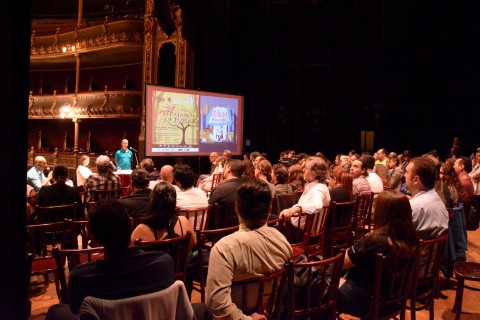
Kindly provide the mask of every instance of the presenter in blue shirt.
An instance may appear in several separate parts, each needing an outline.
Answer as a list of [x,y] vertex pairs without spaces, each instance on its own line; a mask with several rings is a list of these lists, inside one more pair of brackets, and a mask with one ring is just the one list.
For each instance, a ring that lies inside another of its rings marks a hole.
[[133,152],[132,151],[128,149],[128,141],[127,139],[123,139],[121,143],[121,149],[117,151],[116,151],[114,160],[116,161],[117,165],[117,170],[131,170],[131,164],[133,156]]

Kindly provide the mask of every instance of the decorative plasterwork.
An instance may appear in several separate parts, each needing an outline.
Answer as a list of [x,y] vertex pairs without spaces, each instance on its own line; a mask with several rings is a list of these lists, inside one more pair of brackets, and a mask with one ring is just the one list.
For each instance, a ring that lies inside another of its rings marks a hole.
[[72,113],[68,117],[80,118],[140,118],[142,111],[142,91],[120,90],[116,91],[94,92],[74,94],[66,94],[58,95],[54,94],[49,96],[35,96],[31,93],[29,99],[29,109],[28,113],[29,119],[57,119],[61,118],[61,114],[60,109],[66,105],[70,106]]

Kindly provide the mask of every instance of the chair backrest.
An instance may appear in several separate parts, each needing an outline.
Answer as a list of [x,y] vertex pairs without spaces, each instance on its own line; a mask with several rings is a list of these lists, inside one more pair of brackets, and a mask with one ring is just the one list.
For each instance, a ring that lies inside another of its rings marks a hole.
[[248,315],[255,312],[266,315],[268,319],[279,319],[281,314],[281,309],[285,291],[286,293],[287,277],[286,269],[284,267],[279,270],[262,278],[251,281],[239,282],[232,283],[232,292],[241,287],[241,300],[239,301],[232,296],[233,301],[243,312],[243,313]]
[[78,212],[77,211],[77,202],[75,202],[70,204],[49,206],[42,206],[36,205],[35,209],[36,221],[39,223],[48,223],[62,221],[65,219],[72,219],[76,220]]
[[364,235],[370,232],[372,210],[373,206],[374,193],[365,193],[356,197],[356,202],[353,219],[353,223],[355,230],[355,239],[358,239]]
[[415,253],[406,257],[394,258],[378,252],[376,258],[375,274],[371,304],[367,317],[369,319],[390,319],[399,314],[403,320],[405,318],[406,302],[411,289],[416,272],[417,263],[419,259],[419,255]]
[[205,229],[208,225],[209,223],[208,218],[209,220],[209,213],[211,206],[210,204],[209,206],[201,208],[191,209],[183,209],[177,208],[175,213],[179,216],[183,215],[184,216],[188,219],[191,225],[193,226],[194,230],[201,230]]
[[356,201],[356,200],[338,203],[332,200],[329,207],[330,213],[328,219],[327,227],[330,231],[328,238],[328,244],[329,252],[325,252],[326,256],[332,257],[343,248],[347,248],[353,244],[353,233],[352,222]]
[[288,242],[293,246],[302,246],[304,250],[306,247],[306,241],[308,241],[308,236],[311,232],[314,214],[303,213],[297,213],[291,216],[299,219],[294,220],[285,221],[283,225],[284,229],[284,234]]
[[190,320],[195,319],[194,312],[186,291],[184,283],[177,279],[170,287],[160,291],[129,298],[113,300],[100,299],[89,296],[85,298],[80,309],[79,319],[83,320],[134,320],[138,319],[161,320],[179,319]]
[[28,237],[27,242],[29,248],[28,251],[33,253],[35,258],[47,258],[52,257],[52,251],[53,247],[60,245],[61,246],[65,244],[70,239],[67,240],[67,232],[65,221],[61,220],[56,222],[40,224],[26,225]]
[[444,262],[445,256],[445,249],[448,238],[448,232],[444,235],[435,239],[425,240],[421,240],[420,253],[416,274],[412,288],[412,294],[420,285],[425,291],[430,291],[436,288],[440,268]]
[[67,263],[69,271],[75,266],[81,264],[90,262],[95,261],[99,259],[103,259],[104,255],[104,248],[102,247],[91,248],[81,249],[61,249],[56,246],[53,250],[53,254],[57,268],[59,278],[60,288],[60,302],[68,304],[70,301],[68,289],[68,283],[66,274],[65,269],[65,264]]
[[216,229],[230,227],[235,226],[239,224],[238,217],[234,205],[230,206],[223,206],[217,203],[215,203],[211,208],[208,219],[209,223],[208,225],[208,229]]
[[168,239],[164,239],[148,241],[143,241],[136,239],[134,243],[141,248],[146,251],[163,251],[168,253],[173,259],[174,263],[175,273],[176,279],[184,281],[186,280],[186,270],[188,261],[188,257],[190,252],[189,248],[191,233],[187,231],[187,234],[179,237]]
[[[321,260],[314,260],[306,262],[295,262],[291,260],[285,264],[288,274],[288,306],[286,318],[291,320],[299,318],[326,319],[336,319],[336,302],[340,278],[343,266],[344,256],[343,250],[334,257]],[[302,274],[302,280],[300,281],[298,275]]]
[[272,209],[271,213],[277,215],[283,210],[289,208],[298,203],[299,198],[299,194],[297,192],[293,192],[289,194],[277,194],[273,197],[272,202]]
[[121,188],[120,189],[116,189],[96,190],[92,190],[93,200],[96,201],[101,200],[99,199],[117,198],[117,199],[121,197],[123,193],[122,189]]
[[325,257],[325,251],[329,250],[326,248],[327,242],[327,235],[328,231],[326,227],[327,227],[327,223],[330,212],[331,207],[329,205],[322,208],[320,212],[313,214],[312,224],[311,228],[310,233],[306,242],[305,253],[309,258],[321,254]]
[[223,237],[227,235],[231,234],[239,230],[239,225],[231,227],[218,229],[204,230],[196,230],[197,245],[198,259],[198,267],[197,274],[200,281],[201,302],[205,304],[205,294],[206,276],[208,268],[208,260],[206,256],[217,242]]
[[211,190],[209,191],[213,191],[218,185],[221,181],[223,177],[223,173],[215,173],[217,174],[213,174],[212,179]]

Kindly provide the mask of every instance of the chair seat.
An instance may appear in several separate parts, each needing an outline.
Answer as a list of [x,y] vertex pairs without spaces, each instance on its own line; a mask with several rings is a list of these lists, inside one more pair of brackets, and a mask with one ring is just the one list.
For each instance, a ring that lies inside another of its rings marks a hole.
[[52,256],[51,258],[41,259],[35,260],[34,258],[32,265],[32,274],[36,274],[44,272],[48,272],[51,271],[56,270],[56,264],[55,260]]
[[480,281],[480,263],[469,262],[463,261],[457,261],[454,266],[454,270],[456,277],[460,276],[466,280],[479,281]]
[[304,250],[303,246],[292,246],[292,259],[296,258],[297,257],[302,254],[304,254],[305,250]]

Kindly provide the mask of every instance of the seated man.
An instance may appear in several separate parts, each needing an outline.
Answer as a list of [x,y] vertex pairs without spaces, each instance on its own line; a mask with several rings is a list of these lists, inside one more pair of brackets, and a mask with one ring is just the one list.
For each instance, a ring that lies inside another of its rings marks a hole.
[[217,203],[223,206],[232,206],[235,204],[236,196],[236,190],[241,182],[240,178],[242,177],[245,167],[243,161],[233,159],[228,162],[225,166],[223,173],[224,179],[212,192],[208,200],[208,203],[213,205],[213,204]]
[[38,193],[41,187],[46,186],[44,185],[49,185],[52,178],[52,174],[51,170],[48,174],[48,177],[45,177],[44,170],[47,169],[47,163],[46,159],[42,156],[38,156],[34,159],[35,164],[32,168],[28,170],[27,175],[27,184],[33,187],[34,191]]
[[268,227],[266,223],[269,215],[272,197],[270,189],[266,183],[257,179],[244,181],[237,189],[236,209],[240,223],[240,229],[234,233],[224,237],[215,244],[210,252],[206,291],[207,308],[214,317],[226,319],[266,319],[264,315],[254,313],[249,316],[244,314],[237,306],[241,305],[238,300],[242,298],[242,288],[238,286],[232,286],[233,282],[257,279],[270,274],[283,268],[286,261],[291,257],[292,249],[286,238],[277,229]]
[[94,173],[88,177],[85,183],[85,187],[87,200],[91,199],[93,190],[113,190],[121,188],[121,181],[120,177],[113,172],[114,169],[109,157],[105,155],[100,155],[96,160],[97,173]]
[[84,298],[88,296],[104,299],[118,299],[136,296],[163,290],[175,282],[173,260],[169,255],[160,251],[144,252],[138,247],[133,246],[130,240],[132,221],[123,205],[116,199],[99,200],[90,210],[89,219],[90,231],[98,242],[105,247],[105,259],[78,265],[71,270],[69,286],[70,305],[62,304],[54,305],[49,308],[47,319],[77,319],[76,314],[79,310]]
[[150,205],[150,197],[151,189],[148,188],[149,184],[149,175],[147,171],[143,169],[138,169],[133,171],[130,177],[133,189],[133,191],[131,194],[120,199],[120,201],[127,209],[128,213],[130,217],[142,217],[146,215]]

